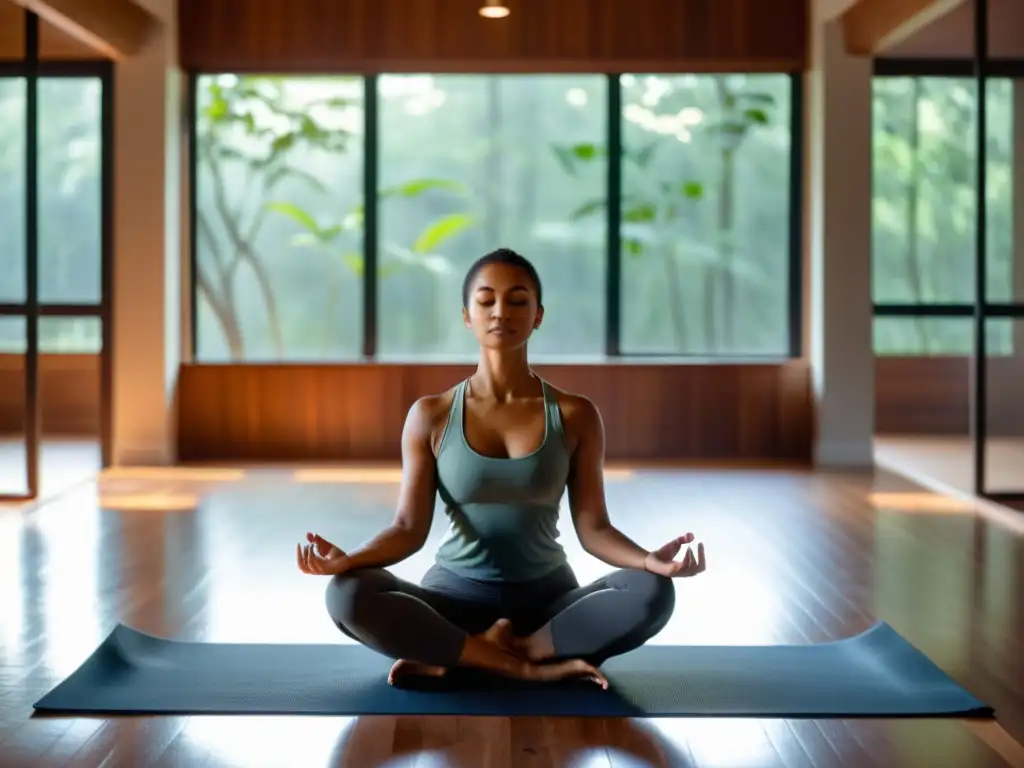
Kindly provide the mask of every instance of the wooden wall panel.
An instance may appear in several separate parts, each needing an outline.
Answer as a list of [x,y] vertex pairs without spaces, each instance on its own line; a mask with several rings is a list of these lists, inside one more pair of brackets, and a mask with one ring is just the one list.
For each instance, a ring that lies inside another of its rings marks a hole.
[[[102,60],[104,57],[92,48],[45,22],[40,22],[40,58],[47,61],[92,60]],[[7,0],[0,0],[0,61],[16,61],[24,58],[24,23],[25,11]]]
[[[971,359],[964,357],[878,357],[875,366],[876,410],[876,433],[887,434],[969,435],[970,429]],[[991,358],[987,365],[988,429],[991,437],[1024,437],[1024,387],[1024,359],[1019,358]]]
[[[44,436],[61,437],[98,437],[100,433],[99,413],[100,409],[100,365],[98,356],[91,354],[42,354],[39,359],[41,420]],[[22,435],[24,393],[24,359],[21,355],[0,355],[0,435]]]
[[787,71],[801,71],[806,67],[808,0],[516,0],[506,0],[512,15],[499,21],[481,18],[477,12],[482,0],[195,0],[179,2],[179,49],[181,65],[189,71],[277,72],[420,72]]
[[[400,437],[407,410],[417,397],[443,391],[472,372],[471,366],[357,364],[349,365],[185,365],[180,372],[178,398],[180,458],[184,461],[392,460],[400,457]],[[805,364],[798,362],[782,365],[711,365],[705,366],[618,364],[568,366],[538,365],[536,370],[556,385],[591,397],[601,410],[607,430],[609,459],[627,460],[691,459],[807,462],[810,458],[812,427],[809,373]]]
[[[185,456],[197,458],[324,457],[395,457],[404,409],[419,395],[443,390],[470,370],[460,366],[199,366],[183,366],[179,390],[180,442]],[[554,383],[589,394],[600,405],[608,426],[611,452],[618,458],[660,458],[771,457],[804,460],[810,445],[812,410],[807,366],[795,363],[782,366],[674,366],[632,365],[592,367],[538,366]],[[876,360],[876,424],[879,434],[968,435],[970,361],[965,358],[882,357]],[[99,433],[100,382],[98,357],[91,355],[41,355],[40,362],[43,433],[50,436],[96,437]],[[990,425],[993,436],[1024,436],[1024,402],[1018,382],[1024,381],[1024,361],[1003,359],[990,363]],[[0,355],[0,435],[20,435],[24,374],[21,356]]]

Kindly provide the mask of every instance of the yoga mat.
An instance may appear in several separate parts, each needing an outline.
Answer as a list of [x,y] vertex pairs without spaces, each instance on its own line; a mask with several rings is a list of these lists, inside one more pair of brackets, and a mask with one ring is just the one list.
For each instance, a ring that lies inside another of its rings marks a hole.
[[671,717],[675,716],[828,717],[992,716],[993,710],[964,690],[884,622],[859,635],[833,643],[782,646],[647,646],[609,661],[602,668],[611,683],[608,691],[583,681],[552,684],[524,683],[466,671],[407,690],[386,684],[390,661],[370,650],[353,644],[317,645],[195,643],[156,638],[120,625],[74,673],[34,705],[36,710],[54,713],[165,714],[440,715]]

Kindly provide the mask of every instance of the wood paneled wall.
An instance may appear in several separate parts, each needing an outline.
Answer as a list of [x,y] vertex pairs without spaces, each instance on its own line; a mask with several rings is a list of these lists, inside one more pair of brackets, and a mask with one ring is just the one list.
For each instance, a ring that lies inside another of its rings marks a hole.
[[[88,60],[95,60],[103,58],[98,52],[42,20],[39,25],[40,31],[40,58],[47,61]],[[0,61],[16,61],[24,58],[25,18],[25,10],[6,0],[0,0]]]
[[179,3],[180,64],[189,71],[273,72],[485,72],[802,71],[807,64],[808,0],[505,0],[512,14],[501,20],[484,19],[476,13],[484,0],[185,0]]
[[[876,431],[882,434],[966,435],[970,433],[971,359],[964,357],[878,357],[876,361]],[[986,366],[987,384],[988,430],[991,436],[1024,437],[1024,357],[990,358]]]
[[[184,365],[179,384],[179,439],[182,456],[191,460],[396,458],[402,418],[415,396],[443,390],[469,372],[463,366],[242,366]],[[589,394],[602,409],[609,433],[609,454],[618,459],[673,458],[806,460],[811,448],[813,410],[807,366],[797,362],[782,366],[661,366],[651,365],[537,366],[553,383]],[[970,362],[965,358],[882,358],[876,359],[876,421],[879,434],[968,435]],[[43,433],[53,436],[97,436],[99,432],[100,374],[96,355],[40,355]],[[993,436],[1024,437],[1024,403],[1019,382],[1024,381],[1024,359],[994,359],[989,366],[990,429]],[[17,355],[0,355],[0,435],[20,434],[24,391],[23,359]]]
[[[391,460],[399,458],[401,430],[409,407],[420,396],[443,391],[471,373],[471,366],[354,364],[346,365],[275,366],[185,365],[180,372],[178,398],[180,458],[185,461],[224,460],[248,461]],[[626,460],[695,459],[809,461],[812,429],[809,371],[802,362],[780,365],[537,365],[538,372],[557,386],[590,396],[600,409],[606,424],[608,458]]]
[[[44,436],[81,437],[97,437],[100,433],[99,415],[101,399],[100,358],[93,354],[41,354],[39,360],[39,371],[41,420]],[[24,359],[21,355],[0,354],[0,435],[22,435],[25,391]]]

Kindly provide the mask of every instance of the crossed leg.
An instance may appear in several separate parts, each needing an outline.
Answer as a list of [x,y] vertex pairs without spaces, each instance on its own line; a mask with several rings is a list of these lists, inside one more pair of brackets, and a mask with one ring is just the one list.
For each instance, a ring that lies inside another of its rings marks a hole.
[[518,647],[530,660],[538,661],[577,658],[598,666],[611,657],[623,654],[640,647],[662,630],[670,619],[675,607],[675,586],[672,579],[643,571],[623,569],[613,572],[587,585],[571,590],[546,607],[541,614],[542,625],[518,641]]
[[[588,585],[568,590],[538,610],[535,601],[519,599],[524,609],[507,624],[496,624],[503,609],[500,605],[466,599],[408,582],[383,569],[364,569],[332,578],[325,595],[328,614],[342,632],[385,656],[421,666],[416,671],[443,674],[443,670],[457,665],[469,636],[493,633],[488,639],[500,645],[508,643],[518,652],[535,662],[582,659],[596,666],[610,657],[638,648],[665,627],[675,607],[675,587],[671,579],[636,570],[617,570]],[[520,637],[513,641],[510,635],[512,627]]]

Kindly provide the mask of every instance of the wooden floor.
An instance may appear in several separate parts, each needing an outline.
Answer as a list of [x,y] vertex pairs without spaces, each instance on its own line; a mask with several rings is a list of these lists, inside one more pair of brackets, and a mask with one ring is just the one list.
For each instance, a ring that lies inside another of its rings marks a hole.
[[[974,461],[972,440],[965,436],[887,435],[875,439],[875,457],[877,462],[913,478],[919,478],[949,492],[972,495],[974,486]],[[986,492],[1024,494],[1024,437],[1013,439],[991,439],[986,442]]]
[[[0,509],[0,766],[37,766],[386,766],[485,768],[489,766],[803,766],[972,767],[1024,765],[1024,539],[958,504],[890,477],[842,476],[794,471],[712,470],[610,470],[608,491],[613,517],[626,532],[650,546],[691,529],[707,544],[708,571],[697,579],[678,582],[677,614],[653,643],[720,644],[811,643],[846,637],[883,618],[962,684],[997,708],[999,722],[979,725],[953,719],[844,721],[703,719],[609,720],[514,718],[305,718],[149,717],[112,719],[32,717],[31,703],[79,665],[118,620],[153,634],[218,641],[346,642],[323,613],[323,580],[298,573],[293,546],[308,528],[353,545],[388,520],[395,501],[397,470],[245,470],[180,470],[114,473],[31,510]],[[606,569],[580,551],[566,520],[563,535],[581,579],[591,579]],[[431,554],[427,550],[394,570],[413,579],[427,568]],[[442,532],[439,515],[428,550]]]

